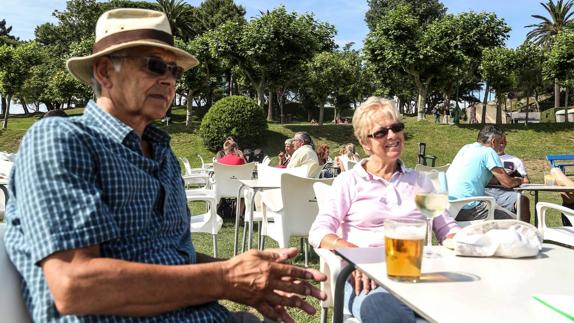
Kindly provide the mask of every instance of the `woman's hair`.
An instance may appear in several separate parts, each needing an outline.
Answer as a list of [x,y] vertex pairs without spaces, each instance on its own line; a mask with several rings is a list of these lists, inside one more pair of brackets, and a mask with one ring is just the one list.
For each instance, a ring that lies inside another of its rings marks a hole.
[[319,164],[322,165],[326,163],[328,159],[328,154],[326,154],[329,149],[329,147],[327,144],[323,143],[321,144],[319,144],[317,149],[317,153],[319,160]]
[[223,149],[225,154],[227,154],[234,153],[237,148],[237,144],[232,140],[227,139],[224,144],[224,145]]
[[377,113],[382,112],[385,116],[393,121],[400,121],[401,117],[395,105],[395,101],[374,96],[373,95],[358,107],[354,113],[352,121],[355,136],[363,146],[367,141],[369,133],[375,124],[375,120],[374,115]]
[[349,143],[345,145],[345,154],[350,158],[352,158],[355,154],[355,145],[351,143]]

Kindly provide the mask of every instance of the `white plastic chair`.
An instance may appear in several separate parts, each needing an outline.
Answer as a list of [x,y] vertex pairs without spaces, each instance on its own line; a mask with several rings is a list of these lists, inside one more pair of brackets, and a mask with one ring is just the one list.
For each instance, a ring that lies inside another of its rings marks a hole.
[[[208,170],[212,169],[213,167],[213,163],[205,163],[201,155],[197,154],[199,155],[197,155],[200,160],[201,164],[201,168]],[[214,159],[215,161],[215,158]]]
[[6,229],[6,225],[4,223],[0,223],[0,281],[2,282],[2,286],[0,289],[0,313],[1,317],[0,321],[7,322],[13,322],[17,323],[32,322],[31,318],[27,311],[23,298],[20,285],[21,280],[20,276],[9,259],[4,246],[4,233]]
[[241,179],[252,179],[253,173],[256,166],[255,162],[239,165],[229,165],[221,164],[216,162],[213,166],[216,196],[218,201],[222,198],[236,198],[238,189],[241,184],[238,180]]
[[218,253],[217,240],[217,235],[223,224],[223,220],[217,213],[217,206],[216,191],[213,189],[204,189],[190,189],[186,190],[186,197],[188,202],[204,201],[207,205],[207,212],[199,215],[192,215],[190,219],[190,231],[200,233],[208,233],[212,235],[214,257],[217,257]]
[[[455,218],[461,209],[468,203],[477,201],[487,203],[487,207],[488,213],[486,219],[467,221],[457,221],[457,224],[463,227],[476,223],[488,220],[494,220],[494,213],[495,209],[500,210],[509,214],[515,218],[517,216],[507,211],[502,208],[498,208],[496,202],[495,198],[490,196],[477,196],[473,197],[465,198],[453,200],[449,200],[449,204],[448,213],[451,217]],[[422,172],[446,172],[451,164],[447,164],[442,166],[434,167],[419,164],[415,164],[415,171]]]
[[[308,266],[308,260],[307,243],[306,238],[318,212],[318,207],[313,188],[314,182],[323,182],[328,184],[332,183],[332,179],[319,179],[299,177],[289,174],[281,174],[281,202],[265,200],[276,195],[262,194],[263,209],[262,242],[262,248],[264,245],[264,237],[269,237],[277,242],[280,248],[284,248],[288,246],[290,237],[295,236],[304,237],[305,266]],[[270,217],[273,217],[273,222],[269,222]]]
[[184,157],[178,157],[184,166],[185,174],[181,176],[184,180],[184,183],[187,188],[197,187],[208,188],[209,182],[209,171],[203,168],[192,168],[188,159]]
[[266,165],[266,166],[270,164],[271,160],[271,159],[267,154],[265,157],[264,155],[263,161],[262,159],[261,165]]
[[3,221],[4,219],[5,210],[6,198],[3,191],[1,189],[0,191],[0,221]]
[[[274,186],[281,187],[281,174],[289,174],[301,177],[306,177],[309,168],[305,165],[299,167],[289,168],[281,168],[269,166],[262,164],[257,164],[258,181],[266,184],[270,186]],[[247,232],[248,223],[251,221],[257,222],[259,225],[263,218],[262,211],[258,208],[261,198],[261,194],[257,194],[255,198],[255,205],[251,205],[251,194],[254,192],[247,192],[246,190],[245,197],[246,204],[244,222],[245,222],[243,234],[242,251],[244,251],[245,243],[248,233],[250,237],[253,232]],[[276,194],[280,200],[280,189],[267,190],[266,194]],[[261,242],[261,230],[259,230],[259,234],[258,241]]]
[[574,227],[567,226],[553,227],[548,227],[546,221],[547,211],[552,210],[558,211],[565,215],[571,223],[574,223],[574,210],[557,204],[545,202],[538,202],[536,206],[538,221],[538,228],[544,240],[550,240],[569,245],[574,247]]
[[345,169],[345,170],[349,170],[353,168],[356,164],[358,162],[349,159],[349,160],[346,161],[346,165],[344,165]]

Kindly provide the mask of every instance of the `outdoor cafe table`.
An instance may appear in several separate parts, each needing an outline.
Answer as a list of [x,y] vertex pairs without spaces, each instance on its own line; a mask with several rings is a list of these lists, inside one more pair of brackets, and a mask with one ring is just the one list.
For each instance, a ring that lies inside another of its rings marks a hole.
[[[555,185],[533,184],[523,184],[518,187],[513,188],[519,195],[517,199],[518,201],[521,193],[526,191],[530,191],[534,192],[534,207],[535,205],[534,214],[534,222],[537,227],[537,216],[536,205],[538,202],[539,197],[538,196],[539,192],[574,192],[574,187],[561,186]],[[517,203],[517,214],[520,214],[520,203]]]
[[[260,179],[249,180],[241,179],[237,180],[241,183],[238,190],[237,201],[241,201],[242,193],[245,187],[253,189],[253,193],[251,197],[250,205],[253,209],[255,207],[254,202],[256,193],[268,189],[276,189],[281,187]],[[238,241],[239,221],[241,213],[240,207],[236,207],[235,231],[234,236],[234,257],[238,252]],[[247,248],[251,250],[251,244],[253,229],[253,221],[249,221],[249,226],[248,233],[249,237],[247,241]],[[253,219],[253,210],[245,210],[247,215],[247,212],[251,212],[251,219]],[[239,205],[239,202],[236,204]]]
[[384,248],[349,248],[337,249],[336,252],[350,264],[342,270],[338,278],[335,299],[334,322],[343,322],[343,281],[355,267],[361,270],[422,317],[430,322],[448,323],[453,322],[558,322],[565,321],[564,317],[536,301],[532,296],[549,295],[574,295],[574,277],[572,269],[574,265],[574,250],[545,242],[543,248],[537,257],[516,259],[463,257],[455,256],[453,251],[441,246],[432,247],[441,255],[435,258],[423,258],[421,282],[414,283],[393,281],[387,277]]

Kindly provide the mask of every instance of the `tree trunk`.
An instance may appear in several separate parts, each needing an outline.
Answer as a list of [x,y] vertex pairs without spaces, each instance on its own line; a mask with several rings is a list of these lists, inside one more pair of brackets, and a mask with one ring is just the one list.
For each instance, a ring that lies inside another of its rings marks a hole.
[[277,92],[277,100],[279,105],[280,123],[283,124],[285,123],[284,108],[285,100],[284,91],[280,89],[278,89]]
[[4,114],[5,109],[6,111],[7,104],[6,99],[4,95],[2,95],[1,98],[1,105],[0,103],[1,108],[0,112],[3,117]]
[[496,102],[496,124],[498,125],[502,124],[502,105],[501,103],[502,99],[502,95],[497,95]]
[[486,82],[485,89],[484,97],[483,102],[482,113],[481,120],[481,124],[486,124],[486,114],[487,110],[488,98],[489,90],[490,90],[488,82]]
[[254,87],[257,93],[257,102],[263,111],[265,110],[265,105],[264,107],[265,102],[265,98],[263,82],[258,82],[260,83],[254,84]]
[[448,124],[448,116],[447,112],[449,111],[450,105],[450,95],[447,93],[446,93],[444,94],[443,95],[444,102],[443,107],[444,113],[445,119],[444,117],[445,124]]
[[429,78],[426,82],[422,82],[419,75],[415,75],[415,77],[414,78],[418,93],[417,105],[416,109],[418,110],[417,117],[417,121],[424,120],[425,118],[425,109],[428,90],[431,80],[430,76]]
[[536,108],[539,113],[540,111],[540,106],[539,101],[538,99],[539,95],[537,90],[535,90],[534,101],[535,99]]
[[21,98],[23,99],[20,99],[25,116],[28,116],[29,114],[29,112],[25,99]]
[[529,103],[530,91],[531,90],[527,89],[526,106],[525,123],[526,126],[528,124],[529,110]]
[[186,98],[186,123],[185,122],[186,127],[191,127],[192,123],[192,119],[193,99],[193,92],[190,88],[187,93]]
[[565,109],[564,107],[565,113],[565,121],[566,123],[569,122],[568,117],[568,100],[569,90],[568,86],[566,86],[565,91]]
[[9,115],[9,111],[11,102],[11,99],[12,95],[7,95],[6,100],[6,107],[4,111],[3,121],[3,125],[2,129],[7,129]]
[[558,78],[555,78],[554,81],[554,97],[555,95],[554,101],[554,105],[555,109],[558,109],[560,106],[560,86]]
[[320,126],[323,125],[324,111],[324,107],[325,103],[323,102],[320,103],[319,119],[318,123]]
[[269,122],[273,121],[273,92],[270,88],[269,93],[268,104],[268,108],[267,121]]

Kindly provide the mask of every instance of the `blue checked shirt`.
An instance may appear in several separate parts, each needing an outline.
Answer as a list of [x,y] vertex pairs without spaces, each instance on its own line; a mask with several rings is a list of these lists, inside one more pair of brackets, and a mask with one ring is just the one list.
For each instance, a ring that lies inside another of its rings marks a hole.
[[140,148],[140,140],[130,127],[99,108],[94,102],[90,102],[81,117],[65,118],[49,118],[40,121],[30,128],[21,144],[10,180],[9,189],[10,198],[6,210],[7,229],[5,243],[10,258],[22,276],[24,297],[29,311],[36,322],[225,322],[230,320],[229,312],[217,302],[185,308],[153,317],[85,316],[61,316],[56,309],[38,262],[55,252],[95,245],[100,246],[102,256],[142,263],[173,265],[196,263],[196,253],[191,240],[188,211],[178,162],[169,145],[169,136],[151,124],[144,130],[143,138],[152,145],[153,158],[145,158]]

